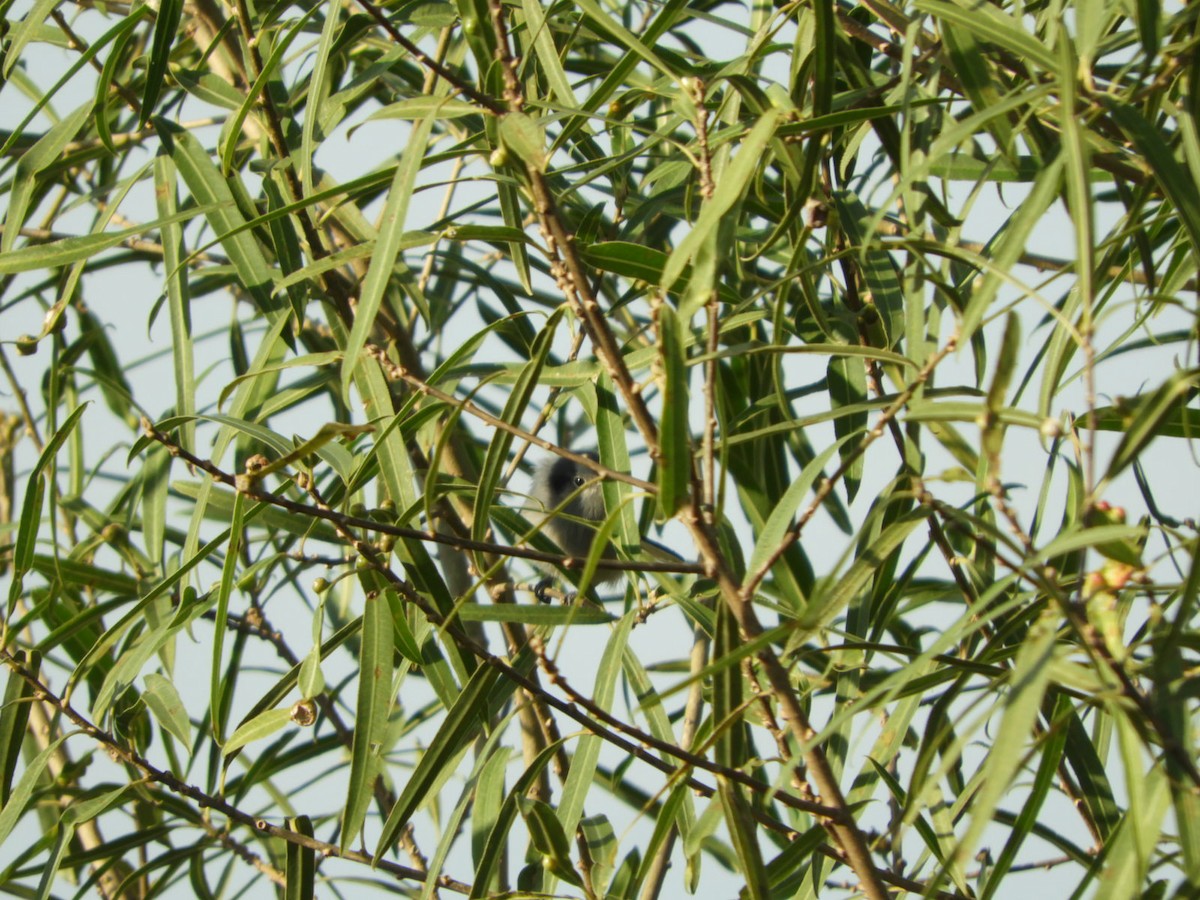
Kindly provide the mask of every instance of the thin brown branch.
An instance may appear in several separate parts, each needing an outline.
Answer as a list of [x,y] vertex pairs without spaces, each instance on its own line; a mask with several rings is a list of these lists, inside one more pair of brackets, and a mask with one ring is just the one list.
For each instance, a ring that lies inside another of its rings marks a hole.
[[[538,166],[526,159],[525,168],[529,188],[549,254],[552,273],[561,292],[583,321],[598,358],[608,371],[655,462],[661,460],[657,425],[647,408],[591,287],[572,236],[562,219],[549,184]],[[887,894],[864,838],[847,807],[822,750],[810,746],[804,759],[831,814],[824,819],[870,900],[885,900]],[[743,635],[750,641],[762,633],[762,626],[725,559],[712,526],[706,522],[701,498],[694,493],[683,517],[708,574],[716,580],[725,603],[730,607]],[[788,675],[771,648],[765,646],[758,655],[791,732],[801,746],[807,745],[814,733],[792,688]],[[506,92],[519,95],[510,99],[510,109],[519,109],[520,86],[508,46],[508,35],[500,0],[487,0],[499,48],[496,55],[505,67]]]
[[[82,54],[88,50],[88,42],[75,33],[60,10],[54,7],[50,14],[55,22],[67,37],[69,47]],[[133,112],[140,115],[141,109],[140,98],[132,91],[123,84],[116,83],[111,85]],[[103,66],[94,55],[89,61],[93,69],[99,74],[103,74]]]
[[[1137,709],[1142,718],[1130,720],[1148,746],[1152,746],[1151,735],[1155,736],[1159,745],[1169,755],[1196,788],[1200,790],[1200,767],[1163,721],[1151,699],[1137,686],[1124,661],[1115,658],[1103,636],[1087,618],[1084,604],[1070,599],[1078,588],[1060,583],[1058,571],[1040,560],[1037,555],[1020,560],[1010,559],[993,543],[989,548],[991,555],[1011,572],[1028,582],[1058,606],[1068,624],[1079,639],[1079,644],[1090,657],[1098,672],[1110,674],[1113,679],[1112,686]],[[931,496],[925,502],[952,518],[957,512]],[[977,540],[987,540],[982,536],[977,536]]]
[[[140,771],[149,779],[175,794],[192,800],[201,809],[212,809],[234,822],[250,828],[263,835],[280,839],[330,856],[365,864],[404,880],[423,882],[429,877],[427,873],[358,851],[342,851],[338,846],[293,831],[248,814],[219,796],[208,793],[182,781],[169,772],[159,769],[135,751],[76,711],[70,704],[58,696],[6,650],[0,650],[0,660],[32,687],[37,695],[77,726],[83,733],[101,745],[115,759]],[[442,875],[437,880],[438,886],[463,894],[471,893],[471,885]]]
[[[627,735],[642,744],[679,759],[685,767],[709,772],[732,781],[757,793],[762,793],[765,786],[742,772],[711,761],[682,747],[659,739],[622,721],[573,688],[562,675],[556,664],[549,658],[539,637],[533,636],[530,644],[549,683],[561,689],[574,704],[586,710],[591,717],[612,729]],[[770,795],[788,808],[827,817],[839,812],[818,802],[794,796],[784,791],[775,791]],[[689,779],[688,784],[699,791],[713,791],[708,786],[695,784]]]
[[357,0],[360,6],[368,12],[393,41],[402,47],[421,64],[449,83],[460,93],[490,112],[500,114],[504,112],[504,106],[493,98],[475,89],[472,84],[428,55],[415,44],[407,39],[392,24],[378,6],[368,0]]
[[798,540],[805,526],[856,460],[882,435],[887,424],[898,415],[920,387],[926,382],[938,364],[957,347],[957,335],[950,338],[942,349],[931,355],[917,375],[884,411],[874,426],[842,461],[835,473],[820,483],[813,499],[792,528],[788,530],[774,550],[755,572],[750,573],[743,584],[742,591],[744,599],[752,597],[758,586],[789,546]]
[[17,379],[2,346],[0,346],[0,367],[3,371],[11,389],[12,394],[16,399],[24,427],[24,432],[32,441],[39,454],[43,451],[44,445],[36,424],[36,419],[28,405],[26,392]]
[[368,345],[367,352],[378,361],[386,376],[391,380],[403,381],[418,392],[460,409],[493,427],[513,435],[530,444],[573,461],[590,469],[605,478],[626,483],[650,493],[657,492],[657,485],[628,474],[611,469],[589,456],[570,451],[487,412],[469,400],[457,398],[435,387],[402,365],[391,362],[382,348]]
[[[168,449],[172,455],[207,473],[216,481],[238,490],[252,499],[263,501],[300,515],[321,519],[349,528],[357,528],[371,532],[450,546],[460,550],[514,557],[561,566],[568,569],[581,568],[586,561],[525,548],[474,540],[431,530],[414,529],[368,518],[342,514],[332,509],[298,502],[261,489],[252,477],[230,475],[207,460],[190,453],[172,440],[168,435],[155,429],[148,421],[143,421],[143,427],[147,435]],[[682,574],[699,574],[703,571],[699,565],[683,562],[631,562],[616,560],[600,560],[597,567],[608,570],[638,572],[662,572]]]
[[[328,510],[280,502],[282,498],[254,490],[248,481],[234,479],[202,460],[194,463],[221,482],[230,478],[247,497],[272,503],[297,511],[322,511],[347,543],[351,545],[366,562],[383,575],[404,599],[418,607],[431,623],[451,634],[458,645],[555,709],[582,725],[590,731],[665,773],[674,774],[677,768],[644,750],[647,746],[678,758],[690,767],[713,772],[752,789],[761,790],[763,786],[743,773],[720,766],[614,719],[593,704],[574,694],[572,703],[564,702],[549,694],[538,684],[489,651],[430,605],[393,571],[376,548],[355,535],[351,529],[371,526],[371,521],[340,515]],[[829,817],[839,810],[775,793],[780,803],[803,811]],[[690,779],[687,784],[697,790],[715,792],[713,788]],[[614,729],[626,730],[638,743],[623,739]],[[582,706],[596,716],[583,715],[576,706]]]

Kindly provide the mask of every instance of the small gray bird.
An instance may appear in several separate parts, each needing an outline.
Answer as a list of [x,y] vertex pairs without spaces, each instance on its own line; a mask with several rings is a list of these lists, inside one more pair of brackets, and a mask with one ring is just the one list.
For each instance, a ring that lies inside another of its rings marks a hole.
[[[595,527],[582,520],[600,523],[605,517],[604,498],[598,475],[587,467],[567,458],[554,457],[542,461],[534,468],[531,492],[535,511],[531,520],[569,556],[586,559],[590,553],[595,535]],[[593,581],[597,585],[615,584],[621,577],[621,571],[597,569]],[[603,557],[610,560],[615,557],[610,546]],[[597,454],[587,453],[588,458],[598,461]]]

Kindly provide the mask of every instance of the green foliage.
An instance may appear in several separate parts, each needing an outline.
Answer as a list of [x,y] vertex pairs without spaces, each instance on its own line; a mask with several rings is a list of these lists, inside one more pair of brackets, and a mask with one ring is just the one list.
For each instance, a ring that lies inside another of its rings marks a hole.
[[[1183,3],[839,0],[762,4],[462,0],[391,4],[62,4],[7,2],[0,42],[0,369],[0,558],[4,703],[0,713],[0,891],[37,897],[97,889],[106,897],[325,895],[653,897],[1014,896],[1035,870],[1044,896],[1196,896],[1200,891],[1197,476],[1200,217],[1196,10]],[[526,491],[537,457],[594,451],[607,511],[587,559],[561,557]]]

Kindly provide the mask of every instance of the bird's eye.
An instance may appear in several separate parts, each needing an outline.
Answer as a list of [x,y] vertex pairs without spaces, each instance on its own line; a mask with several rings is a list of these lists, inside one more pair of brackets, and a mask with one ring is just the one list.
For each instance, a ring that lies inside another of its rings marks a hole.
[[574,477],[574,482],[577,487],[582,487],[586,482],[586,478],[582,476],[578,475]]

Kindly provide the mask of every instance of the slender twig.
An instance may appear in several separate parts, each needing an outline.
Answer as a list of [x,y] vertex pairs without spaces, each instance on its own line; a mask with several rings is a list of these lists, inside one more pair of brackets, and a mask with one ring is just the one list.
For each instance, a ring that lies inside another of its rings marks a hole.
[[791,544],[798,540],[805,526],[831,493],[836,485],[860,456],[879,438],[883,435],[885,426],[900,413],[921,385],[925,383],[939,363],[957,347],[957,335],[953,335],[942,349],[931,355],[917,375],[884,411],[872,429],[865,434],[860,442],[845,456],[834,474],[820,483],[810,504],[799,517],[796,523],[781,539],[778,544],[756,571],[749,574],[743,583],[742,592],[744,599],[752,597],[759,584]]
[[[587,711],[590,716],[612,729],[627,735],[645,745],[677,758],[689,768],[707,771],[761,793],[764,786],[742,772],[711,761],[683,747],[661,740],[615,717],[598,704],[574,689],[561,673],[556,664],[545,652],[541,639],[535,635],[530,642],[549,683],[561,689],[573,703]],[[826,817],[840,815],[840,811],[815,801],[794,796],[784,791],[774,791],[771,796],[784,806]],[[707,788],[697,787],[701,791]]]
[[[561,566],[568,569],[581,568],[586,561],[575,557],[558,555],[525,548],[474,540],[431,530],[414,529],[368,518],[342,514],[332,509],[298,502],[261,489],[253,478],[234,476],[222,470],[210,461],[194,455],[177,444],[166,434],[155,429],[147,420],[142,426],[147,435],[168,449],[171,454],[204,471],[216,481],[239,490],[250,498],[263,501],[301,515],[325,520],[337,525],[426,542],[442,544],[462,550],[514,557]],[[704,570],[698,564],[682,562],[634,562],[601,559],[597,564],[598,568],[618,571],[699,574]]]
[[[241,29],[247,69],[256,82],[263,70],[263,62],[259,50],[258,41],[247,0],[234,0],[237,21]],[[285,135],[281,116],[272,96],[271,85],[267,84],[262,89],[257,99],[263,110],[269,138],[278,160],[288,159],[292,154]],[[312,257],[319,260],[328,255],[329,251],[321,234],[313,221],[310,209],[304,205],[295,211]],[[281,166],[282,177],[293,202],[299,202],[306,197],[297,165]],[[337,294],[341,284],[334,272],[324,272],[318,276],[323,286],[332,294]]]
[[[139,770],[152,781],[161,785],[173,793],[191,800],[201,808],[215,810],[229,819],[269,837],[274,837],[330,856],[367,864],[401,879],[423,882],[429,877],[427,873],[358,851],[343,851],[337,846],[271,823],[261,818],[250,815],[217,795],[211,794],[182,781],[169,772],[156,767],[134,750],[126,746],[111,734],[97,726],[58,696],[6,650],[0,650],[0,660],[30,685],[41,699],[52,706],[73,723],[85,734],[103,746],[112,757]],[[436,880],[439,886],[460,893],[470,893],[472,885],[442,875]]]
[[367,350],[380,364],[386,376],[393,380],[401,380],[419,392],[457,408],[500,430],[505,431],[531,444],[585,466],[605,478],[626,483],[651,493],[658,491],[656,485],[628,474],[611,469],[587,455],[575,453],[508,422],[484,410],[469,400],[457,398],[438,389],[404,367],[388,360],[384,349],[374,346],[368,346]]
[[[524,160],[525,174],[542,233],[546,242],[552,274],[561,292],[582,320],[597,355],[618,390],[654,461],[661,461],[658,428],[627,367],[622,353],[591,286],[574,240],[559,213],[553,193],[543,172],[533,161]],[[822,817],[849,864],[857,874],[870,900],[885,900],[887,893],[864,837],[854,821],[822,749],[808,744],[815,733],[785,671],[771,647],[763,647],[757,654],[792,735],[800,746],[808,748],[803,756],[816,785],[832,814]],[[680,516],[691,534],[707,574],[715,580],[745,639],[752,640],[764,631],[751,604],[746,598],[718,542],[714,527],[706,521],[702,499],[695,491]],[[509,44],[504,12],[500,0],[487,0],[498,47],[496,53],[504,74],[506,99],[512,111],[520,110],[520,86]]]
[[30,438],[39,454],[43,451],[44,445],[37,427],[36,419],[28,405],[26,392],[17,379],[2,346],[0,346],[0,367],[4,372],[19,408],[25,432]]
[[357,0],[360,6],[370,14],[393,41],[402,47],[422,65],[434,72],[450,84],[459,92],[492,113],[499,114],[504,112],[504,106],[492,97],[475,89],[471,83],[428,55],[415,44],[403,36],[398,29],[394,27],[378,6],[368,0]]
[[[560,701],[460,630],[416,593],[384,563],[375,547],[355,535],[353,530],[379,530],[419,539],[429,539],[427,533],[395,526],[382,526],[373,520],[339,514],[331,509],[298,503],[258,489],[252,480],[236,478],[222,471],[211,463],[193,456],[170,442],[165,435],[149,429],[147,433],[173,453],[208,474],[219,482],[233,486],[250,499],[266,502],[299,514],[321,518],[332,523],[344,540],[351,545],[366,562],[376,568],[409,601],[418,606],[434,625],[449,630],[459,645],[539,697],[600,736],[617,743],[626,752],[637,752],[638,745],[625,740],[611,730],[579,712],[573,705]],[[736,780],[745,779],[748,787],[763,787],[748,777],[708,762],[643,732],[633,730],[639,743],[678,757],[693,767],[713,771]],[[638,753],[640,757],[665,772],[672,772],[675,768],[651,755]],[[818,804],[796,806],[802,810],[827,815],[832,811]],[[513,548],[470,542],[484,548],[507,552]],[[546,554],[537,554],[553,561],[557,558]],[[698,783],[697,790],[705,787]]]
[[705,104],[706,98],[706,86],[700,78],[693,78],[685,85],[695,106],[695,124],[698,146],[697,164],[699,175],[699,186],[702,199],[710,202],[715,192],[708,129],[708,110]]
[[[82,54],[86,52],[89,46],[88,42],[76,34],[67,22],[65,17],[59,9],[53,8],[50,13],[55,22],[67,37],[69,46]],[[126,86],[118,82],[111,85],[133,112],[140,115],[141,109],[140,98]],[[93,69],[99,74],[103,74],[103,67],[99,60],[93,56],[89,61]]]
[[[1163,721],[1150,698],[1137,686],[1123,661],[1116,659],[1100,632],[1086,617],[1084,604],[1070,599],[1076,588],[1060,584],[1058,570],[1039,561],[1037,555],[1021,560],[1009,559],[994,542],[987,548],[994,559],[1014,574],[1023,579],[1056,603],[1099,672],[1109,672],[1114,678],[1113,686],[1136,707],[1142,718],[1132,723],[1143,732],[1143,740],[1150,731],[1156,735],[1164,751],[1170,754],[1193,785],[1200,789],[1200,767]],[[949,517],[957,512],[933,497],[925,501]],[[982,542],[988,540],[985,536],[976,534],[975,539]]]
[[[720,335],[720,303],[716,290],[711,290],[705,304],[707,320],[706,348],[709,357],[704,365],[705,374],[703,391],[704,409],[704,427],[701,443],[701,486],[704,513],[711,527],[717,520],[716,513],[717,503],[715,453],[715,435],[718,424],[716,414],[716,397],[718,368],[717,357]],[[708,110],[706,104],[706,86],[700,78],[694,78],[688,84],[692,100],[695,105],[695,127],[697,132],[699,185],[701,195],[706,202],[711,201],[715,191],[708,128]]]

